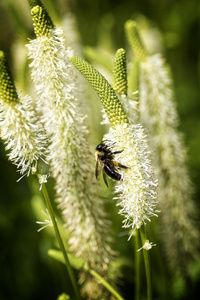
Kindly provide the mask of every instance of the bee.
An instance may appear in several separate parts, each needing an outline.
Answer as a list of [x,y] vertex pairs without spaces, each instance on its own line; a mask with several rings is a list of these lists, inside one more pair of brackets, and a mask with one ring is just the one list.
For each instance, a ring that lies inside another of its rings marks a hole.
[[97,145],[96,150],[96,155],[95,153],[96,159],[96,165],[95,174],[97,179],[100,174],[102,169],[104,183],[108,186],[106,175],[106,174],[111,178],[114,180],[118,181],[122,181],[123,180],[122,176],[118,171],[117,169],[121,168],[128,169],[128,167],[121,164],[113,160],[115,155],[123,152],[123,150],[119,151],[115,151],[113,152],[112,153],[111,148],[114,143],[107,145],[106,144],[102,142],[102,143]]

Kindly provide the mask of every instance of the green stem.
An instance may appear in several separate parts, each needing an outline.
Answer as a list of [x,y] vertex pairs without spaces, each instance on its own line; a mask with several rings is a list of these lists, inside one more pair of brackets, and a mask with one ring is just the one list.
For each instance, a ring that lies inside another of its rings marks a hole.
[[135,299],[138,300],[139,300],[140,283],[140,251],[138,251],[139,247],[139,234],[138,230],[136,230],[135,241],[134,245],[135,251],[135,286],[136,284],[135,291]]
[[120,300],[124,300],[125,299],[121,297],[118,293],[105,279],[94,270],[92,269],[88,269],[89,273],[96,278],[98,282],[99,282],[108,290],[116,297],[116,299]]
[[[145,268],[146,273],[147,289],[147,300],[152,300],[151,282],[150,267],[148,251],[143,248],[143,252]],[[147,239],[146,237],[146,233],[145,233],[143,228],[140,229],[140,233],[142,244],[143,245],[144,245]]]
[[42,191],[44,196],[48,211],[49,211],[55,232],[59,245],[64,257],[67,270],[70,278],[76,295],[76,299],[79,300],[80,300],[78,289],[78,288],[74,274],[69,262],[69,260],[65,249],[64,244],[61,237],[58,227],[54,214],[53,208],[49,197],[48,192],[44,183],[43,183],[42,187]]

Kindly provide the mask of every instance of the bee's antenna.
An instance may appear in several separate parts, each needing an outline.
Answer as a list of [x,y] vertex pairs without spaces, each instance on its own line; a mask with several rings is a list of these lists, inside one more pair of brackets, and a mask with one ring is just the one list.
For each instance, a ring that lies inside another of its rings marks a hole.
[[105,141],[106,143],[107,141],[111,143],[109,143],[107,145],[108,147],[112,147],[115,143],[116,145],[116,142],[112,142],[110,141],[112,140],[102,140],[102,143],[105,143],[106,145]]

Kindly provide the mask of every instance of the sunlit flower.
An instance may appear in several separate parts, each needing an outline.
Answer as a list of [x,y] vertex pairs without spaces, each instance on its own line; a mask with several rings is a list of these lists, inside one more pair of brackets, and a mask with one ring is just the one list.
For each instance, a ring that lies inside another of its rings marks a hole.
[[178,264],[181,269],[183,267],[182,260],[186,261],[195,255],[197,251],[199,236],[198,229],[194,219],[197,213],[194,202],[192,201],[193,187],[191,180],[189,176],[186,164],[187,158],[182,134],[178,130],[179,120],[174,101],[173,100],[174,96],[172,88],[172,82],[168,68],[165,65],[164,59],[159,55],[155,55],[147,58],[146,62],[141,64],[140,106],[141,119],[145,127],[149,129],[150,143],[156,168],[155,169],[156,175],[159,179],[159,186],[158,193],[160,205],[162,213],[161,215],[163,235],[166,253],[171,267],[175,268]]
[[[147,142],[142,126],[136,123],[132,125],[129,122],[128,118],[121,101],[118,99],[127,97],[126,92],[127,84],[123,82],[126,80],[125,71],[123,71],[121,77],[119,73],[115,78],[115,90],[110,85],[104,77],[87,62],[77,57],[72,57],[71,59],[73,63],[78,69],[89,81],[99,96],[106,113],[110,122],[111,127],[109,133],[104,136],[103,140],[111,142],[113,146],[112,148],[112,152],[124,150],[119,155],[121,163],[129,168],[124,171],[120,170],[123,174],[123,181],[119,181],[116,186],[116,191],[118,203],[117,205],[121,207],[120,214],[124,215],[123,227],[128,228],[130,227],[139,229],[147,220],[150,221],[151,216],[156,216],[158,211],[156,209],[157,204],[156,197],[157,182],[153,178],[153,174],[149,157]],[[117,55],[121,61],[117,64],[119,68],[116,68],[117,72],[124,68],[125,62],[123,49],[119,49]],[[138,111],[136,106],[134,113],[136,116],[135,121],[138,121]],[[118,97],[115,91],[123,94]],[[118,156],[116,154],[116,160],[118,160]]]
[[39,121],[39,117],[36,115],[32,98],[28,96],[22,97],[16,90],[9,71],[5,56],[4,56],[3,52],[0,52],[0,97],[1,101],[0,122],[0,132],[1,138],[6,142],[6,150],[8,150],[9,159],[16,165],[22,175],[26,174],[29,175],[32,171],[37,169],[37,165],[39,158],[43,158],[45,154],[46,137],[43,129]]
[[162,213],[161,214],[162,236],[165,246],[165,251],[170,265],[172,269],[183,269],[187,266],[187,262],[197,254],[199,236],[198,227],[195,221],[197,217],[197,210],[192,199],[193,190],[191,180],[189,176],[186,164],[186,152],[182,134],[178,131],[179,120],[174,100],[173,84],[170,71],[163,58],[160,54],[149,56],[140,38],[137,28],[137,24],[134,21],[130,20],[126,22],[126,32],[129,43],[135,58],[138,62],[140,68],[139,103],[141,122],[148,131],[150,146],[152,153],[152,160],[154,164],[156,176],[159,180],[158,185],[158,197]]
[[148,250],[152,249],[153,246],[156,246],[156,244],[154,244],[147,239],[142,247],[136,251],[139,251],[143,249],[148,251]]
[[93,154],[90,151],[88,143],[88,131],[85,125],[85,118],[83,106],[79,100],[79,95],[77,87],[75,71],[69,58],[71,54],[71,50],[66,47],[64,36],[62,29],[48,29],[44,34],[40,34],[44,30],[40,30],[37,15],[42,16],[41,7],[33,7],[32,12],[37,38],[28,44],[29,56],[32,60],[31,66],[31,75],[37,92],[39,96],[37,105],[42,113],[45,127],[49,137],[49,151],[50,171],[55,181],[56,199],[62,212],[65,225],[70,234],[69,240],[70,250],[74,252],[77,256],[81,256],[91,266],[97,268],[99,272],[106,270],[108,264],[112,259],[112,251],[110,247],[110,226],[105,214],[103,206],[103,201],[98,197],[99,185],[94,176]]
[[118,201],[117,205],[121,207],[119,213],[124,215],[123,227],[126,228],[138,229],[144,224],[151,219],[152,216],[157,216],[157,211],[156,209],[157,203],[156,199],[157,193],[156,194],[157,182],[153,178],[153,174],[149,157],[148,149],[145,135],[141,125],[134,125],[122,124],[113,129],[111,128],[108,134],[104,136],[104,140],[109,140],[115,143],[113,147],[113,151],[123,150],[118,159],[116,155],[117,162],[119,158],[121,163],[129,168],[124,171],[120,170],[123,174],[123,181],[118,183],[116,186],[116,198]]
[[48,179],[50,175],[51,174],[38,174],[38,180],[40,185],[40,189],[39,190],[43,189],[42,188],[42,186],[45,182],[46,184]]

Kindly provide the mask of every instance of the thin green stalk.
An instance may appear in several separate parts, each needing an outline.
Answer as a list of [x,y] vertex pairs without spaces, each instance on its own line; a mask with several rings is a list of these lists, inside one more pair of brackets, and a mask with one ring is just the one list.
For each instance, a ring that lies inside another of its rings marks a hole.
[[76,300],[80,300],[79,291],[78,293],[78,288],[74,274],[69,262],[69,260],[65,249],[64,244],[61,237],[54,214],[53,208],[49,197],[48,192],[44,183],[42,185],[42,190],[47,207],[48,210],[51,217],[51,218],[55,232],[59,245],[64,257],[67,270],[71,280],[76,296]]
[[135,300],[139,300],[140,284],[140,251],[138,251],[139,247],[139,233],[137,229],[136,231],[136,235],[133,237],[135,237],[134,241],[135,240],[134,244],[135,254]]
[[121,297],[118,293],[105,279],[94,270],[92,269],[88,269],[89,273],[96,278],[98,282],[99,282],[108,290],[116,297],[116,299],[120,300],[124,300],[125,299]]
[[[143,252],[145,268],[146,273],[147,289],[147,300],[152,300],[152,296],[151,283],[150,266],[149,259],[148,250],[147,250],[143,248]],[[143,245],[145,244],[146,240],[147,240],[146,235],[144,231],[144,227],[142,228],[140,228],[140,233],[142,244]]]

